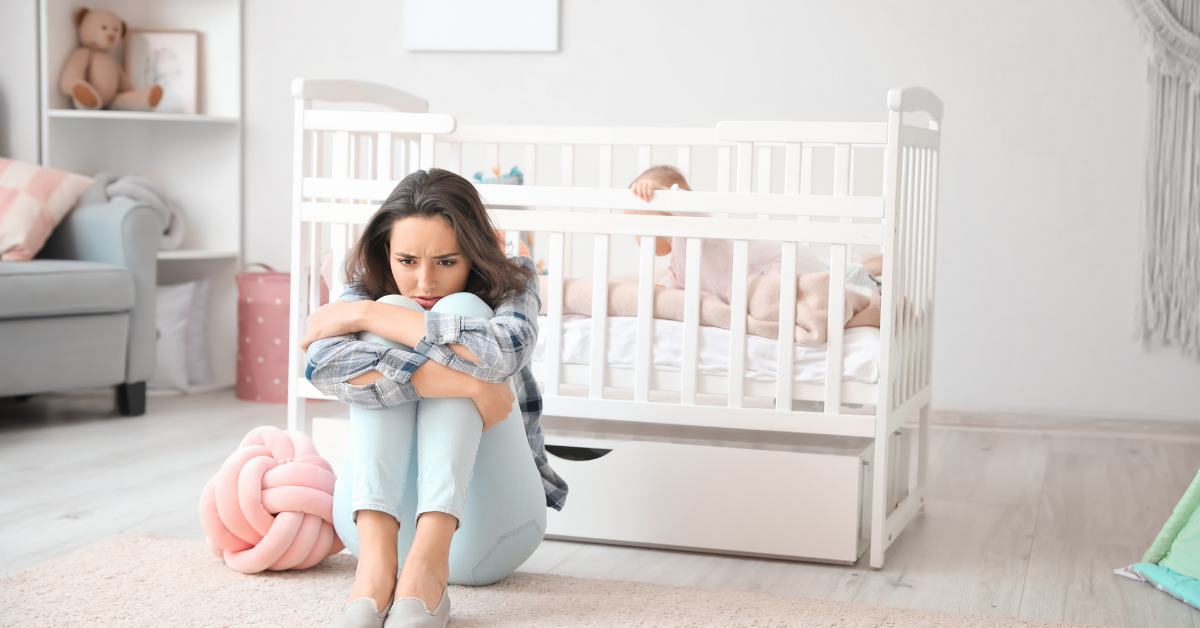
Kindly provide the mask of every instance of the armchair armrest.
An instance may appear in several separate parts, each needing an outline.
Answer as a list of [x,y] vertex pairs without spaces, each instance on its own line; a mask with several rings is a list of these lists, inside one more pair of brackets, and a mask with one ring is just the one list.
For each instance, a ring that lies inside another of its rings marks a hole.
[[151,376],[155,365],[157,253],[163,229],[158,213],[151,207],[131,202],[118,202],[77,207],[69,213],[48,239],[38,257],[52,259],[69,259],[99,262],[125,268],[133,275],[135,289],[135,306],[131,313],[129,347],[126,365],[126,383],[146,382]]

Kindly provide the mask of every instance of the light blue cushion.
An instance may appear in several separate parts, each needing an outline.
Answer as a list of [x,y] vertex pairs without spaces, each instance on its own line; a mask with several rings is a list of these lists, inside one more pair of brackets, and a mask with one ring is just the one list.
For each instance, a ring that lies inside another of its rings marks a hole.
[[135,293],[133,276],[128,269],[104,263],[74,260],[35,259],[28,261],[0,261],[0,320],[22,318],[127,312],[134,307]]

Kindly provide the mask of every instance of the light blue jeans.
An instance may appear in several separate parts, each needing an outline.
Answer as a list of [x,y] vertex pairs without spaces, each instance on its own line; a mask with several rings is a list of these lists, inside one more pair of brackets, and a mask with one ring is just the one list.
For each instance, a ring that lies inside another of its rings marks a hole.
[[[487,585],[506,577],[533,554],[543,538],[546,525],[546,503],[542,482],[525,434],[522,413],[516,405],[508,417],[483,433],[481,418],[472,400],[464,398],[430,398],[376,410],[350,406],[351,432],[344,461],[334,491],[334,523],[337,534],[355,556],[360,555],[355,514],[364,508],[393,514],[401,524],[397,538],[399,565],[403,564],[414,537],[416,516],[428,511],[452,513],[460,521],[450,547],[450,584]],[[460,293],[442,298],[431,310],[481,318],[492,318],[493,311],[474,294]],[[379,301],[424,311],[417,303],[403,296],[387,295]],[[409,347],[363,331],[360,339],[412,351]]]

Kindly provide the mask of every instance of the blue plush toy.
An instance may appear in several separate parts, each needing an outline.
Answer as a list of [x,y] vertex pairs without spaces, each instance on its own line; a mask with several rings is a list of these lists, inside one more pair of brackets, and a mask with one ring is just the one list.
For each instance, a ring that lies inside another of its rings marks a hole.
[[516,165],[506,174],[500,175],[500,168],[497,166],[492,169],[493,176],[485,179],[482,172],[478,172],[474,174],[473,178],[477,183],[484,184],[494,184],[523,185],[523,174]]

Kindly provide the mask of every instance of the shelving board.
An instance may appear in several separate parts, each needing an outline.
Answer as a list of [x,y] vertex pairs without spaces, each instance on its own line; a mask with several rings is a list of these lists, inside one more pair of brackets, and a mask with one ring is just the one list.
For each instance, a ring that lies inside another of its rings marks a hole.
[[108,120],[141,120],[161,122],[182,122],[232,124],[239,124],[239,119],[235,117],[193,114],[147,112],[100,110],[55,109],[47,109],[47,116],[51,118],[62,118]]

